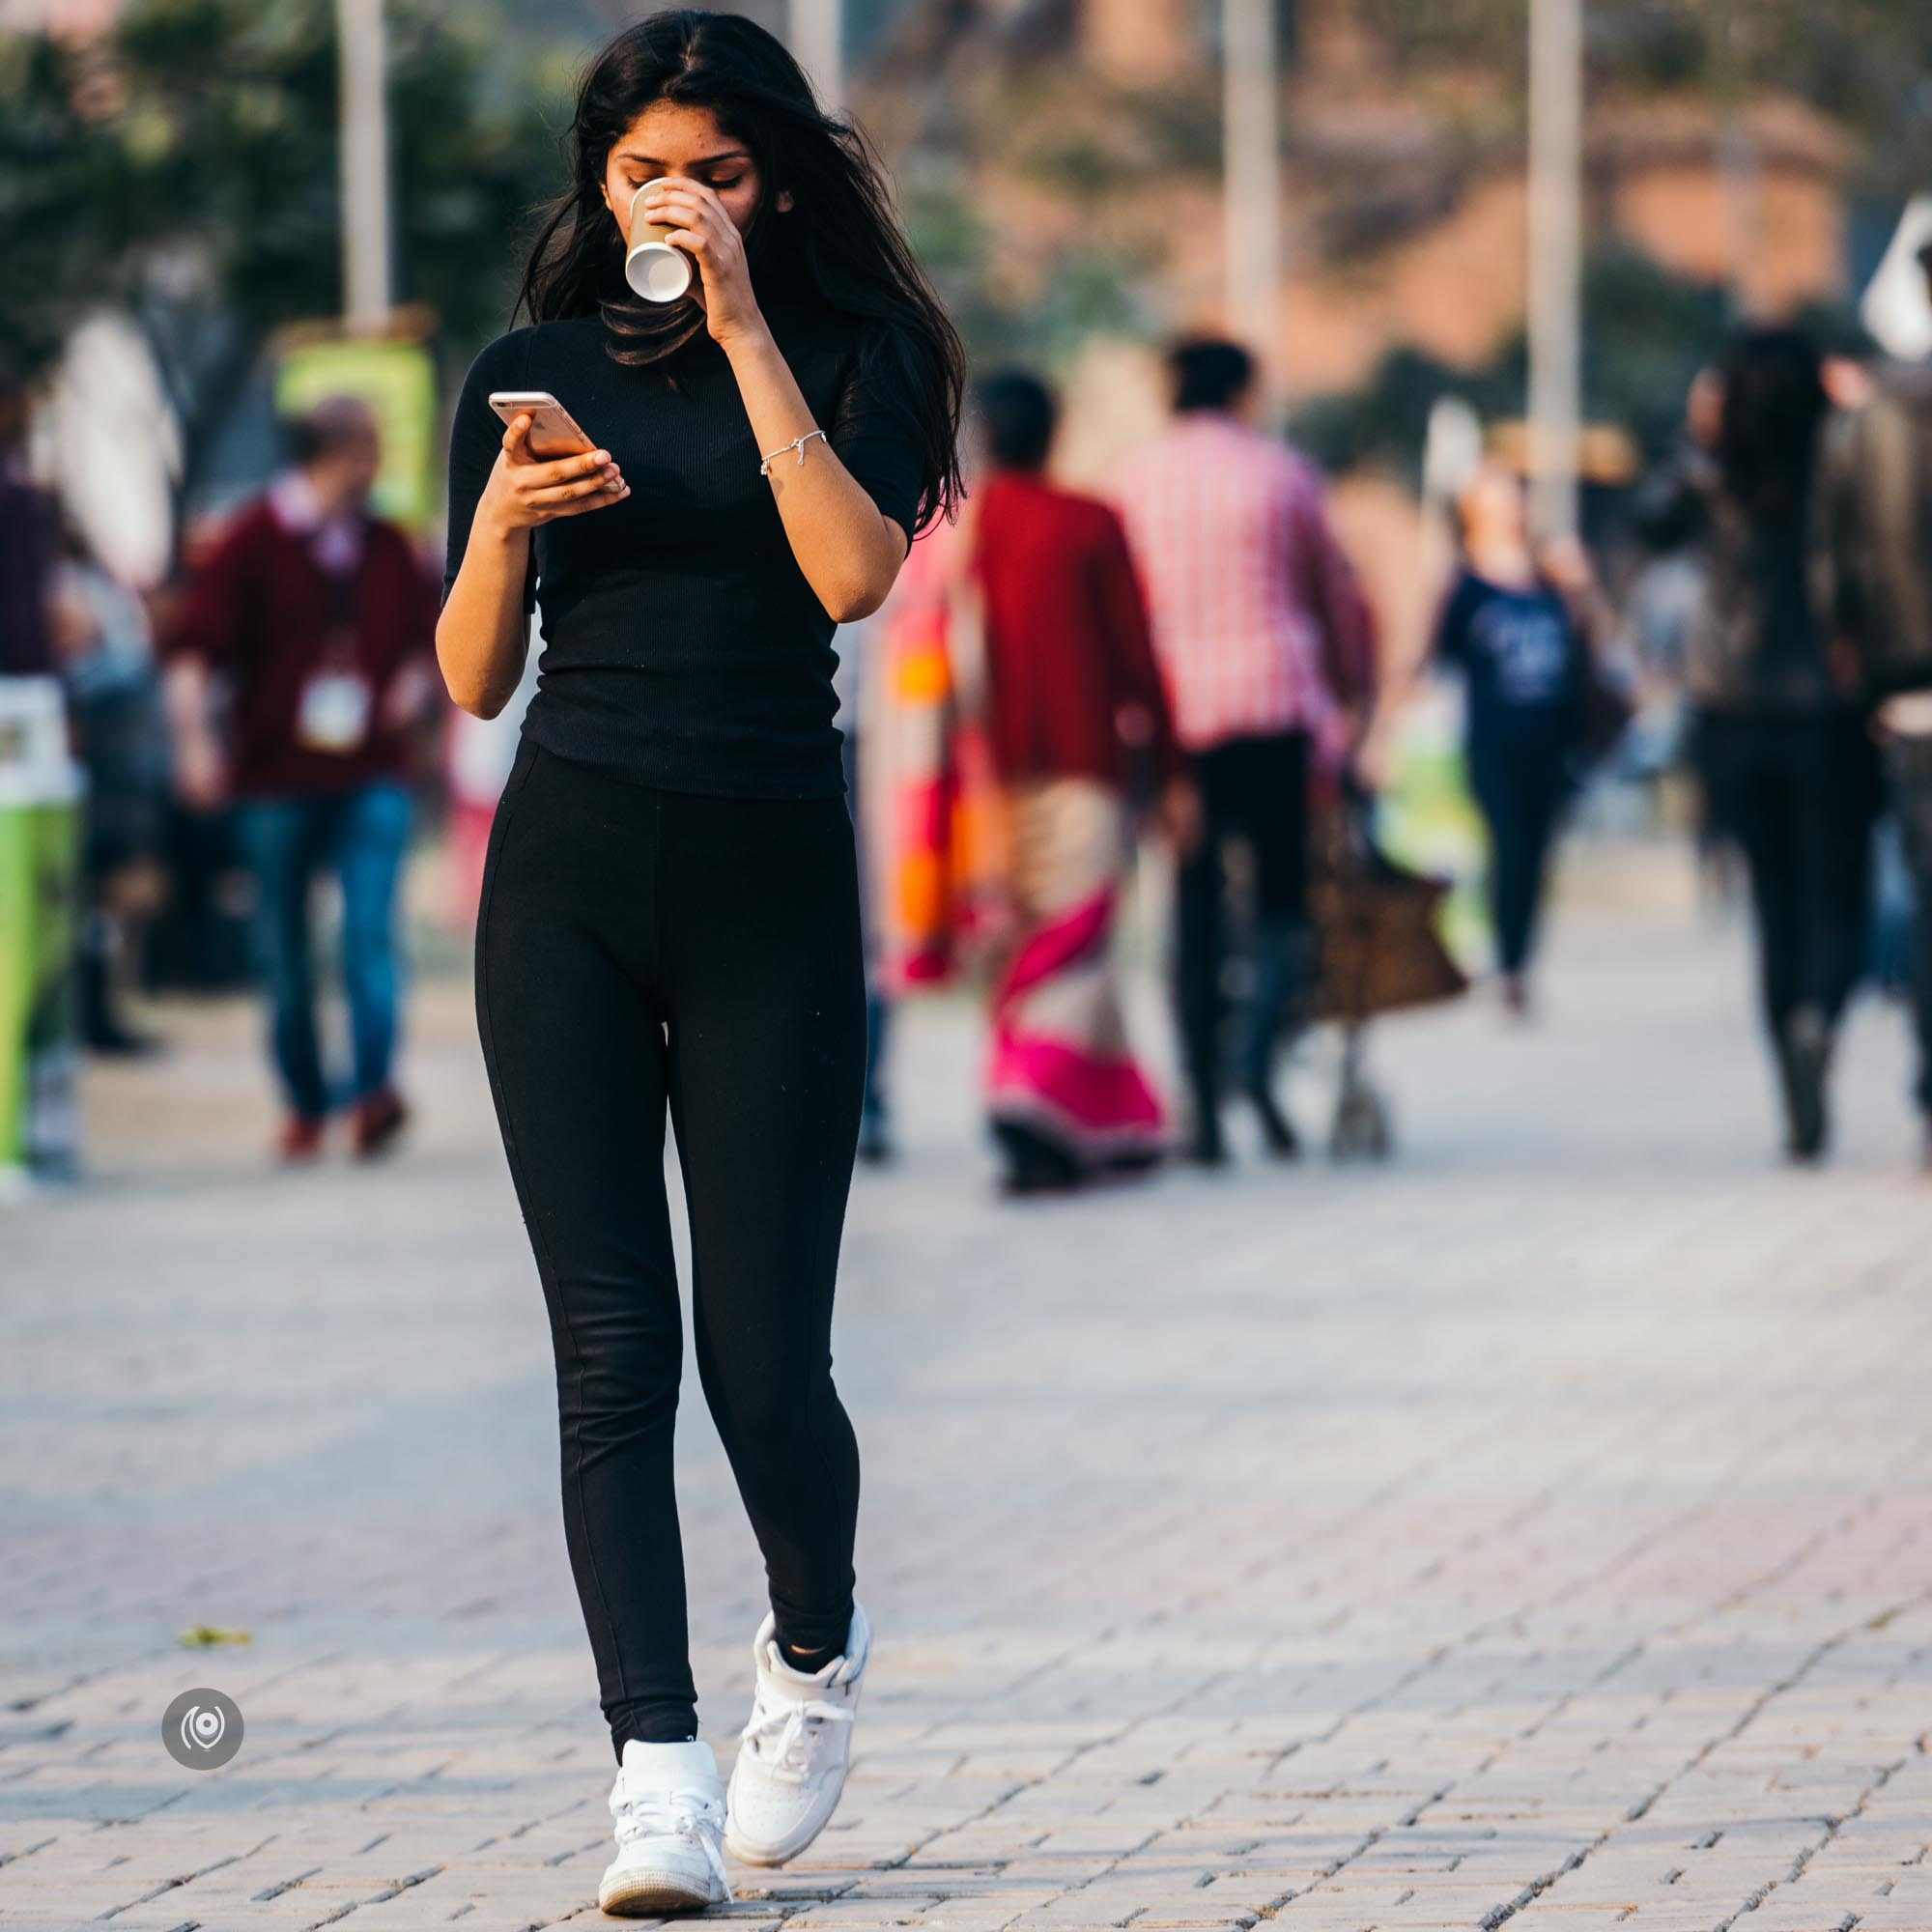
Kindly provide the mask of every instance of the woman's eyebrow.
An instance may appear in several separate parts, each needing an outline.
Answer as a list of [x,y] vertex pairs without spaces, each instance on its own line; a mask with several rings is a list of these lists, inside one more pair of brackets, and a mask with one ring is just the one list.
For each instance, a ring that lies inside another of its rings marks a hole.
[[[705,167],[726,160],[751,158],[747,150],[731,150],[703,157],[689,164],[693,167]],[[658,157],[645,156],[630,151],[619,151],[616,159],[652,167],[663,167],[668,164]]]

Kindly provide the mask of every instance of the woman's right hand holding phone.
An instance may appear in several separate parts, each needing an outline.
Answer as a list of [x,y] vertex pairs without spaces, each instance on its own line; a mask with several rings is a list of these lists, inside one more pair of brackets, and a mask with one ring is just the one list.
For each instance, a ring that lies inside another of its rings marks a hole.
[[511,419],[503,437],[500,454],[492,471],[477,513],[503,531],[531,529],[554,520],[611,506],[626,499],[631,493],[609,450],[594,450],[546,462],[535,457],[527,447],[532,418],[526,412]]

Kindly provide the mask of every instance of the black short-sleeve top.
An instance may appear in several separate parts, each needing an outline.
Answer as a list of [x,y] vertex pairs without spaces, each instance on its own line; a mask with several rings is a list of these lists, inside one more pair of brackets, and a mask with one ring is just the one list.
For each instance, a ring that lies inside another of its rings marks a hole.
[[[645,785],[723,796],[810,799],[843,790],[833,685],[835,622],[809,584],[792,553],[727,355],[703,332],[658,366],[621,365],[607,353],[605,321],[595,315],[518,329],[488,345],[470,366],[455,414],[450,450],[445,598],[462,560],[478,499],[500,448],[503,425],[487,405],[493,390],[549,390],[616,461],[633,494],[621,504],[542,526],[533,536],[526,603],[541,611],[540,682],[523,727],[544,749]],[[836,311],[810,297],[760,302],[774,337],[833,451],[887,516],[910,538],[922,489],[922,462],[908,399],[859,372],[864,329],[887,326]]]
[[1453,585],[1438,618],[1435,646],[1436,661],[1462,671],[1465,680],[1465,737],[1473,754],[1503,746],[1541,743],[1556,753],[1574,750],[1583,716],[1583,680],[1588,665],[1588,646],[1561,594],[1544,582],[1516,586],[1492,582],[1464,568]]

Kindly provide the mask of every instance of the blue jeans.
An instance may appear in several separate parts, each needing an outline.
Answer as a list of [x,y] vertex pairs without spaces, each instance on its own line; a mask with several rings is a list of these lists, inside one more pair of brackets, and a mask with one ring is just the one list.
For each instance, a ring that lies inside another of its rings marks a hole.
[[343,972],[350,1012],[354,1062],[352,1098],[367,1096],[388,1086],[396,1037],[400,980],[393,922],[394,899],[412,812],[409,793],[398,783],[380,781],[342,794],[255,801],[243,805],[237,813],[241,838],[258,884],[257,932],[271,1015],[271,1047],[289,1105],[299,1116],[320,1120],[329,1111],[331,1098],[318,1041],[309,903],[316,873],[327,866],[338,874],[343,898]]

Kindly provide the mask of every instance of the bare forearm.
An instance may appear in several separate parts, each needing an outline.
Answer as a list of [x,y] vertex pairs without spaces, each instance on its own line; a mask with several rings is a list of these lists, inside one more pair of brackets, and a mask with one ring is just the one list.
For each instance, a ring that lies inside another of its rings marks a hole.
[[189,652],[173,659],[164,676],[163,700],[170,732],[175,786],[182,797],[195,810],[213,810],[222,801],[226,787],[226,762],[215,733],[211,699],[211,674],[205,660]]
[[171,732],[177,741],[204,733],[211,728],[208,669],[204,662],[197,656],[184,655],[174,659],[167,668],[163,682],[164,708]]
[[479,518],[473,526],[458,573],[437,626],[436,655],[451,698],[462,709],[486,719],[499,713],[521,679],[529,640],[524,598],[529,541],[528,529],[501,527]]
[[[838,622],[848,622],[871,613],[884,602],[904,558],[905,537],[845,469],[824,438],[815,438],[798,454],[787,450],[772,463],[769,481],[795,558],[825,610]],[[761,327],[724,343],[759,451],[771,451],[826,425],[816,424],[787,363],[768,330]]]

